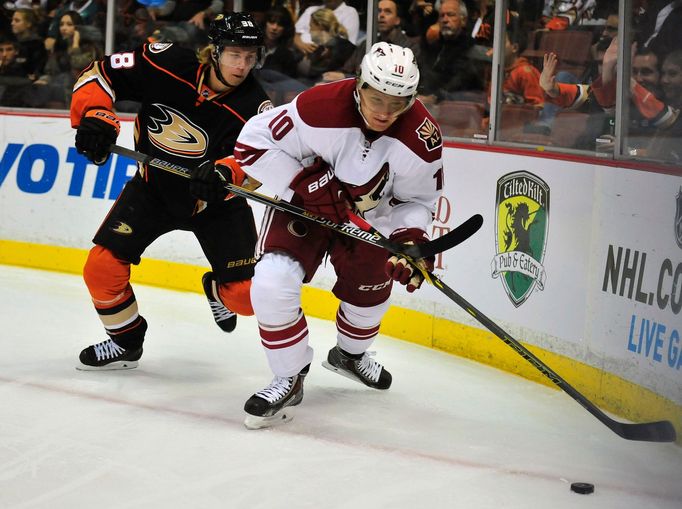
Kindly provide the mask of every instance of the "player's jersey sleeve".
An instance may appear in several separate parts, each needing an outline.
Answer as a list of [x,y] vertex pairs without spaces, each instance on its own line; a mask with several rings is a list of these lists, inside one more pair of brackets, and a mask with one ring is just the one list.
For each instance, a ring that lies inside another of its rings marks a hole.
[[313,136],[321,136],[302,121],[296,109],[295,102],[277,107],[249,119],[244,126],[235,145],[234,155],[247,174],[259,181],[262,185],[260,191],[268,195],[288,200],[293,196],[293,191],[289,189],[289,184],[297,173],[307,164],[311,163],[315,153],[310,145],[304,141]]
[[112,110],[114,102],[118,100],[127,100],[143,102],[153,76],[166,62],[176,60],[180,58],[186,58],[184,52],[170,44],[156,44],[150,45],[146,44],[133,51],[113,54],[91,64],[81,72],[74,86],[71,107],[71,119],[72,127],[77,127],[84,113],[92,108],[103,108]]
[[565,109],[576,109],[583,105],[588,99],[590,95],[591,89],[590,85],[582,84],[573,84],[557,83],[559,94],[557,97],[551,97],[545,94],[544,97],[547,103],[555,104]]

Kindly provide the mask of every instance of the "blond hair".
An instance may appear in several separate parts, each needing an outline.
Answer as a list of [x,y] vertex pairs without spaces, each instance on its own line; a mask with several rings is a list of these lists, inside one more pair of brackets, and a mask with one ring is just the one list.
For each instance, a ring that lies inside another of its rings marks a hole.
[[211,56],[215,48],[213,44],[210,44],[200,49],[196,52],[196,56],[200,64],[207,64],[211,63]]
[[344,26],[340,24],[332,9],[322,8],[312,13],[311,18],[311,23],[314,21],[321,29],[329,33],[332,37],[339,36],[348,39],[348,33]]

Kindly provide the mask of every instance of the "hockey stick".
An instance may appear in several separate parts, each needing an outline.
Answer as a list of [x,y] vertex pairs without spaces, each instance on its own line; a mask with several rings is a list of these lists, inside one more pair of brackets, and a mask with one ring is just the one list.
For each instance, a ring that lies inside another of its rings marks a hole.
[[[470,237],[479,230],[483,222],[482,215],[476,214],[446,234],[432,241],[420,244],[408,245],[391,242],[365,221],[355,214],[349,211],[349,218],[358,225],[357,227],[350,224],[339,224],[311,213],[288,202],[280,200],[258,193],[251,189],[227,183],[226,188],[233,194],[243,197],[314,222],[344,235],[385,249],[396,255],[406,255],[411,261],[430,257],[456,246]],[[192,170],[148,155],[116,145],[111,145],[112,152],[177,175],[187,178],[191,177]]]
[[674,442],[676,438],[676,432],[671,422],[663,421],[630,424],[617,421],[608,416],[576,389],[544,363],[517,340],[510,335],[499,326],[432,273],[421,268],[417,263],[413,265],[421,271],[425,279],[472,316],[481,324],[509,346],[561,389],[569,395],[594,416],[614,432],[623,438],[630,440],[660,442]]
[[[630,424],[617,421],[608,416],[525,347],[436,276],[415,264],[422,273],[426,280],[463,309],[515,351],[610,429],[621,437],[629,440],[663,442],[672,442],[676,440],[676,431],[669,421]],[[436,254],[460,243],[478,230],[483,222],[480,215],[473,216],[448,234],[429,243],[411,246],[392,243],[366,222],[353,214],[352,219],[358,228],[339,225],[285,202],[230,184],[227,188],[233,193],[315,222],[352,238],[385,248],[395,254],[405,255],[413,261]],[[117,145],[112,145],[112,152],[187,178],[191,177],[191,170]],[[438,250],[427,247],[439,241]],[[422,247],[420,250],[409,249]],[[449,236],[450,240],[442,240]]]

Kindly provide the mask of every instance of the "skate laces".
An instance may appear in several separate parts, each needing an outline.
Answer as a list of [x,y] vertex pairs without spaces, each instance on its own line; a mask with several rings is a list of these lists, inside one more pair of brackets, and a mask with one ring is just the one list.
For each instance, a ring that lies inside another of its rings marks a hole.
[[365,352],[360,360],[355,362],[361,374],[362,374],[373,381],[377,382],[382,369],[382,365],[371,358],[377,352]]
[[[209,282],[205,274],[204,285],[204,290],[212,312],[215,321],[218,322],[228,319],[236,315],[235,313],[225,306],[218,296],[218,292],[216,286],[216,281],[211,277]],[[207,288],[206,284],[209,284],[209,288]]]
[[272,403],[284,397],[288,393],[291,388],[294,377],[282,377],[276,376],[271,383],[267,387],[256,393],[256,396],[260,397],[266,400],[270,403]]
[[115,343],[110,339],[105,341],[92,346],[93,347],[97,360],[100,361],[104,359],[112,359],[119,356],[127,351]]
[[214,317],[215,321],[222,321],[230,318],[236,314],[230,310],[219,301],[209,299],[210,308]]

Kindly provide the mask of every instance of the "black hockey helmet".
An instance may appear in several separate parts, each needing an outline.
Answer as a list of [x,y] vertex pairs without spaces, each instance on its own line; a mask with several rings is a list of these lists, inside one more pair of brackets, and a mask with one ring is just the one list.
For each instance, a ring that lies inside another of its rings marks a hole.
[[219,80],[225,85],[232,86],[225,79],[220,71],[220,56],[225,47],[234,46],[255,47],[257,52],[255,69],[259,69],[263,61],[264,50],[263,43],[265,37],[262,31],[250,14],[243,12],[231,12],[227,14],[218,14],[211,23],[208,29],[208,38],[214,48],[211,54],[211,63]]
[[229,13],[225,15],[220,14],[211,22],[208,33],[209,41],[216,47],[237,46],[262,47],[264,43],[264,33],[249,13]]
[[254,68],[260,68],[264,53],[264,33],[249,13],[234,12],[223,15],[219,14],[211,21],[208,32],[209,41],[213,45],[212,62],[219,80],[225,84],[229,85],[224,79],[221,73],[219,64],[220,56],[224,48],[230,46],[253,47],[257,47],[257,62]]

